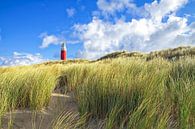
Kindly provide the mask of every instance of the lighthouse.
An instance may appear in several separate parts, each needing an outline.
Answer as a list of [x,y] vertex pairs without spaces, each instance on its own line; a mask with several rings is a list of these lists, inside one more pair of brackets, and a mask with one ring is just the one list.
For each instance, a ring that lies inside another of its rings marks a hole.
[[61,60],[67,61],[66,60],[66,54],[67,56],[66,46],[65,42],[62,42],[61,47]]

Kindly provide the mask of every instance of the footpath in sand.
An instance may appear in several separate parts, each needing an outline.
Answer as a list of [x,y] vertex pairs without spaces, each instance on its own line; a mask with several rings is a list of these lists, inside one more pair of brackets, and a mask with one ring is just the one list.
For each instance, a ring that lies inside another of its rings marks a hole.
[[78,113],[78,108],[75,100],[72,94],[67,94],[67,95],[55,93],[53,93],[50,101],[49,106],[41,111],[35,113],[35,112],[28,110],[20,110],[14,111],[10,113],[7,113],[2,120],[2,129],[7,129],[10,122],[12,122],[11,126],[12,126],[13,129],[50,129],[52,128],[52,124],[62,112],[69,112]]

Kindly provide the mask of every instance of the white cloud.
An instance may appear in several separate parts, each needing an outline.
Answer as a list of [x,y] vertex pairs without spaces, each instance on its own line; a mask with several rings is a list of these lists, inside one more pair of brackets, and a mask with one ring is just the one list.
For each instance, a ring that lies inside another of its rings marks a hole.
[[42,37],[42,46],[41,44],[40,48],[45,48],[52,44],[56,45],[61,43],[59,42],[61,41],[57,36],[53,35],[49,35],[46,33],[42,33],[40,36],[41,39]]
[[174,13],[179,9],[185,5],[188,1],[189,0],[161,0],[158,4],[157,0],[156,0],[150,4],[145,4],[145,10],[149,12],[151,17],[154,19],[152,20],[161,21],[164,16],[168,14]]
[[136,7],[134,3],[133,4],[132,0],[110,0],[112,1],[104,0],[98,0],[97,3],[98,8],[104,13],[111,14],[115,14],[113,13],[122,11],[127,8],[134,8]]
[[53,44],[54,45],[61,45],[62,42],[65,42],[69,44],[75,44],[80,43],[80,40],[76,39],[75,38],[75,37],[71,35],[70,34],[68,39],[67,37],[67,41],[66,39],[65,41],[67,34],[62,34],[57,36],[53,34],[49,35],[47,33],[43,33],[39,36],[42,40],[42,42],[40,48],[46,48]]
[[73,17],[75,15],[76,11],[74,8],[70,8],[66,9],[66,10],[68,17]]
[[[188,20],[186,17],[180,17],[176,16],[176,12],[187,3],[187,0],[173,0],[175,1],[167,0],[162,0],[158,3],[156,0],[150,4],[146,4],[142,7],[144,14],[149,14],[139,19],[132,19],[131,21],[117,20],[115,23],[103,20],[97,17],[93,17],[93,19],[90,23],[86,24],[78,24],[74,26],[76,32],[78,37],[84,44],[84,50],[80,53],[80,57],[84,58],[93,59],[97,58],[107,53],[120,50],[137,51],[148,51],[161,49],[173,47],[176,47],[180,45],[195,45],[195,38],[194,40],[195,33],[194,29],[195,27],[195,23],[187,24]],[[123,0],[115,9],[114,6],[118,0],[113,0],[110,4],[106,3],[106,0],[98,0],[97,4],[101,11],[109,13],[114,13],[115,11],[124,9],[127,5],[123,3],[128,3],[132,4],[132,2],[128,0]],[[162,22],[162,19],[166,17],[168,19]]]
[[13,66],[22,65],[26,65],[40,63],[44,61],[46,61],[46,59],[42,59],[44,58],[38,53],[33,55],[34,54],[24,53],[14,52],[12,57],[0,57],[0,66]]
[[150,37],[148,36],[156,31],[152,21],[147,21],[146,19],[142,19],[138,21],[136,20],[132,20],[132,22],[126,22],[120,21],[115,24],[112,24],[108,22],[105,22],[99,19],[95,18],[94,18],[92,22],[88,24],[84,25],[76,25],[75,28],[76,29],[81,40],[84,41],[84,52],[82,53],[82,57],[90,59],[93,59],[101,56],[107,53],[115,51],[124,49],[128,50],[129,49],[133,50],[142,49],[143,45],[141,44],[141,40],[142,41],[146,42]]

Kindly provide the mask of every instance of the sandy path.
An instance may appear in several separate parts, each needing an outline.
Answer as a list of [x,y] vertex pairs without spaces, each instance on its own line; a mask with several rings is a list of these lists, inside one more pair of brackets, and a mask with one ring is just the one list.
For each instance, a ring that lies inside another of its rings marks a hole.
[[71,111],[76,113],[78,112],[77,105],[72,95],[70,94],[66,95],[53,93],[50,101],[49,106],[41,111],[35,113],[31,111],[27,110],[24,110],[20,111],[20,110],[9,113],[6,114],[2,121],[2,125],[3,129],[7,129],[8,128],[8,124],[11,118],[13,121],[12,123],[13,129],[51,129],[53,120],[62,112],[67,111]]

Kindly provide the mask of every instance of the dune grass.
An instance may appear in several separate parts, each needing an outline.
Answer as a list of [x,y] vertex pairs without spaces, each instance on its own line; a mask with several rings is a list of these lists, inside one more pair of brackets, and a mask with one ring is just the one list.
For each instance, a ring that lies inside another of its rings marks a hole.
[[194,101],[195,93],[195,59],[189,59],[185,61],[170,62],[160,59],[153,60],[148,62],[136,59],[136,60],[125,58],[118,59],[107,61],[107,63],[99,62],[84,65],[80,64],[74,66],[70,66],[68,70],[64,72],[64,78],[68,80],[66,85],[70,91],[74,91],[79,105],[79,110],[81,114],[90,113],[93,118],[103,119],[107,120],[105,127],[109,129],[114,128],[125,127],[138,129],[139,128],[180,128],[195,128],[195,118],[194,111],[195,105]]
[[22,67],[4,68],[0,69],[1,72],[0,77],[0,97],[1,101],[0,112],[1,117],[6,111],[10,111],[15,109],[19,109],[28,108],[32,110],[38,110],[44,107],[45,106],[47,106],[50,99],[51,94],[55,86],[58,74],[60,73],[60,67],[53,66],[51,67],[41,67],[37,68],[32,66],[27,67],[25,66],[26,67]]
[[78,119],[79,115],[76,115],[69,113],[62,114],[54,123],[53,128],[67,128],[72,127],[76,128],[80,127],[84,128],[84,122],[91,119],[99,121],[103,121],[102,128],[109,129],[127,129],[156,129],[175,128],[182,129],[195,128],[195,58],[190,58],[180,59],[176,61],[170,61],[158,58],[148,61],[141,58],[129,58],[125,58],[107,59],[102,61],[61,64],[52,63],[52,65],[40,65],[4,68],[0,68],[0,116],[3,116],[7,111],[11,111],[17,109],[21,109],[28,108],[32,110],[39,110],[48,105],[52,92],[57,85],[64,88],[66,92],[73,92],[79,107],[80,119],[76,121],[73,119]]

